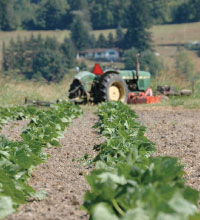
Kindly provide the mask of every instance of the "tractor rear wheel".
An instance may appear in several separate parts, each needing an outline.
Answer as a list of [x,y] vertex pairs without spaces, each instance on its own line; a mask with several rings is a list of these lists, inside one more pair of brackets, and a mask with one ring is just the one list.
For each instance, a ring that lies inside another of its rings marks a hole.
[[128,95],[128,89],[126,83],[119,75],[114,73],[110,73],[103,77],[102,81],[100,82],[99,89],[99,96],[98,94],[99,101],[120,101],[124,103],[127,103]]
[[84,92],[82,88],[82,86],[79,80],[75,79],[70,86],[69,93],[69,99],[71,100],[75,100],[80,98],[80,99],[84,96]]

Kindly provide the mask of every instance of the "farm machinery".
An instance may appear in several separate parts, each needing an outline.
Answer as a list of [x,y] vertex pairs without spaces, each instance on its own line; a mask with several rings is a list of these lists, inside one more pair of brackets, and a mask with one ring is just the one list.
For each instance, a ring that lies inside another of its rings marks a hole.
[[137,55],[136,64],[136,70],[124,70],[106,69],[104,72],[98,64],[96,64],[92,72],[84,71],[76,74],[72,83],[69,90],[69,99],[77,103],[85,103],[90,101],[96,103],[104,101],[120,101],[124,103],[130,103],[134,104],[141,103],[154,103],[160,101],[160,97],[153,97],[151,88],[149,88],[150,84],[150,80],[151,76],[149,72],[144,71],[140,71],[138,57]]

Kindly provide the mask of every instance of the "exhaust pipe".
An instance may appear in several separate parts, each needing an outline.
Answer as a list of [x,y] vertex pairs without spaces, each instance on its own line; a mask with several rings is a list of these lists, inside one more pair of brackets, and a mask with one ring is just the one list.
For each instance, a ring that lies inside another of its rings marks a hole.
[[140,54],[138,54],[140,53],[136,54],[136,75],[138,81],[139,78],[140,67],[139,58]]

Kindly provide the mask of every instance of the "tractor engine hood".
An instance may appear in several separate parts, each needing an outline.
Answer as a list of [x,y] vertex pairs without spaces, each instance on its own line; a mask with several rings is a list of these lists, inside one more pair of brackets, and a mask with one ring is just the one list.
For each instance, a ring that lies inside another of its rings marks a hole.
[[82,71],[84,72],[81,72],[76,75],[75,74],[75,79],[79,80],[85,92],[90,92],[91,90],[92,85],[96,79],[100,78],[100,76],[99,76],[87,71]]

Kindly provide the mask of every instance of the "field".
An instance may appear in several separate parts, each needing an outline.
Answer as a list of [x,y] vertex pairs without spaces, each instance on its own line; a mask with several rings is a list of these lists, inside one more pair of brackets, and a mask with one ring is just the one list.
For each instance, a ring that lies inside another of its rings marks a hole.
[[[36,219],[79,220],[83,219],[88,220],[90,216],[80,207],[84,204],[92,214],[93,210],[85,201],[84,197],[85,191],[91,189],[84,176],[93,172],[95,165],[92,161],[96,156],[102,153],[104,159],[111,152],[109,148],[105,156],[97,146],[103,144],[105,140],[112,144],[112,139],[117,138],[128,145],[136,133],[126,134],[130,129],[135,129],[135,125],[131,128],[131,120],[134,120],[133,113],[125,114],[126,109],[120,110],[121,118],[125,117],[127,121],[123,125],[115,124],[114,128],[109,127],[113,119],[108,119],[105,115],[109,108],[104,109],[104,117],[109,120],[107,125],[100,124],[100,128],[106,128],[106,132],[101,132],[93,127],[98,120],[96,112],[99,107],[92,105],[81,106],[84,113],[71,106],[68,108],[66,103],[50,110],[41,108],[35,110],[15,107],[24,103],[25,97],[47,101],[55,101],[60,98],[68,98],[68,89],[75,73],[72,69],[60,83],[51,83],[28,81],[18,76],[14,79],[7,77],[0,77],[0,107],[0,128],[0,135],[4,135],[15,151],[22,143],[26,152],[30,153],[30,149],[26,148],[33,143],[44,147],[43,152],[50,156],[45,163],[40,163],[33,171],[30,163],[27,169],[21,156],[16,160],[11,157],[11,163],[17,163],[25,169],[14,176],[14,182],[26,173],[26,177],[30,186],[37,191],[44,191],[48,193],[48,197],[40,199],[36,197],[29,198],[28,203],[20,205],[17,212],[6,217],[7,220],[32,220]],[[157,104],[149,105],[128,105],[139,117],[136,122],[136,128],[138,120],[147,129],[144,135],[138,135],[144,145],[152,147],[150,142],[146,138],[155,143],[156,151],[153,155],[156,160],[164,156],[177,157],[179,163],[184,166],[186,185],[200,192],[200,170],[199,166],[200,154],[199,148],[200,138],[200,125],[198,121],[200,117],[200,88],[197,81],[195,86],[199,89],[190,97],[174,97]],[[178,50],[183,44],[193,40],[200,40],[200,22],[191,24],[156,26],[152,28],[152,34],[156,51],[168,66],[166,71],[152,80],[153,89],[160,84],[172,84],[180,88],[191,88],[191,84],[183,78],[174,74],[174,63]],[[165,185],[165,180],[161,180],[166,177],[166,185],[181,187],[180,194],[185,190],[184,199],[180,196],[176,201],[178,215],[180,210],[185,214],[194,213],[195,207],[191,204],[198,200],[198,210],[200,210],[200,201],[193,190],[183,186],[182,177],[183,173],[174,165],[169,169],[167,174],[158,170],[160,177],[155,184],[150,183],[149,186],[156,186],[152,190],[156,194],[161,192],[156,187],[160,185]],[[0,42],[8,43],[11,38],[24,37],[40,33],[43,37],[54,36],[62,43],[64,37],[69,36],[69,31],[59,31],[35,32],[18,31],[4,33],[0,31]],[[0,140],[0,162],[8,159],[8,146]],[[122,146],[117,141],[113,151],[114,157],[108,159],[107,164],[118,163],[118,155],[116,146]],[[116,205],[116,201],[110,200],[118,216],[124,216],[126,208]],[[139,164],[146,161],[144,151],[149,154],[151,150],[142,149],[140,154],[140,148],[137,141]],[[199,74],[200,61],[196,54],[190,51],[191,56],[194,62],[197,74]],[[123,218],[100,218],[96,216],[93,220],[118,220]],[[126,152],[120,151],[122,160],[129,161],[130,157],[123,159],[124,155],[129,154],[130,149]],[[151,195],[150,200],[155,202],[155,207],[158,199]],[[172,169],[178,173],[171,179]],[[0,205],[1,201],[2,186],[0,183]],[[119,126],[119,132],[120,138],[115,134]],[[102,31],[96,31],[95,36],[99,35]],[[114,32],[114,30],[105,30],[107,35],[110,31]],[[92,183],[94,188],[95,181],[89,179]],[[1,149],[5,145],[5,154]],[[147,173],[154,169],[152,165]],[[194,220],[200,220],[199,214]],[[118,176],[116,181],[123,181]],[[5,110],[9,106],[14,106],[14,109],[10,108]],[[177,219],[183,219],[182,217],[176,215]],[[174,219],[167,215],[166,219]],[[62,147],[53,147],[58,144]],[[107,186],[112,185],[108,181]],[[27,177],[32,171],[30,178]],[[106,196],[109,190],[105,194],[99,193]],[[162,208],[166,205],[164,201]],[[147,216],[142,212],[143,217]],[[105,172],[110,172],[110,168]],[[16,194],[11,194],[15,198]],[[91,198],[95,199],[95,194]]]
[[[49,148],[44,151],[51,155],[47,162],[38,166],[36,170],[32,173],[32,177],[28,183],[36,190],[44,190],[48,192],[48,197],[42,201],[34,200],[25,205],[20,206],[18,213],[9,216],[5,219],[11,220],[32,219],[65,219],[70,220],[89,219],[89,217],[80,207],[83,203],[84,192],[89,189],[83,175],[88,175],[93,168],[88,165],[88,161],[96,156],[97,152],[93,149],[94,145],[102,143],[104,141],[94,128],[92,128],[98,117],[94,113],[94,108],[84,107],[85,114],[80,118],[76,119],[70,127],[65,130],[64,137],[60,142],[63,148]],[[172,156],[178,157],[181,163],[185,168],[187,185],[199,191],[200,184],[199,169],[198,163],[200,158],[199,150],[200,133],[200,127],[196,122],[200,116],[200,110],[188,110],[148,106],[133,106],[134,111],[139,115],[139,120],[147,129],[146,136],[156,144],[157,151],[153,156]],[[1,134],[4,134],[9,140],[21,140],[20,134],[21,130],[26,124],[24,121],[14,121],[3,127]],[[85,154],[89,155],[89,159],[84,160]]]

